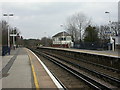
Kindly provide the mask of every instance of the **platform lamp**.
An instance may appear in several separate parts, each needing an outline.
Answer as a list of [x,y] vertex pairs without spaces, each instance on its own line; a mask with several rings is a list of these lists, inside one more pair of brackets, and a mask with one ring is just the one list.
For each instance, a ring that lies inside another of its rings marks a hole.
[[111,29],[111,23],[110,16],[110,12],[105,11],[107,12],[104,13],[109,14],[109,22],[110,34],[110,43],[112,43],[112,49],[114,52],[114,41],[111,36],[111,32],[112,34]]
[[[62,44],[62,39],[64,43],[64,32],[63,30],[63,35],[61,37],[61,47],[64,47],[63,43],[64,44],[63,42]],[[63,25],[62,24],[59,26],[63,28]]]
[[4,17],[5,15],[8,19],[7,21],[8,23],[8,47],[10,47],[10,39],[9,28],[9,17],[15,15],[13,14],[3,14]]

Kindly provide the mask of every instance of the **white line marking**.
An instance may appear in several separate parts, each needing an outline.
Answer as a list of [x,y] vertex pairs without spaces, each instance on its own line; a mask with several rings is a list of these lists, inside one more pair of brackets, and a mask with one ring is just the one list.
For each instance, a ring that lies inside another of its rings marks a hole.
[[60,84],[52,74],[48,69],[45,64],[41,61],[35,53],[30,50],[28,49],[31,53],[32,52],[32,54],[34,54],[36,58],[37,58],[44,68],[51,78],[55,84],[58,88],[60,90],[64,90],[62,86]]

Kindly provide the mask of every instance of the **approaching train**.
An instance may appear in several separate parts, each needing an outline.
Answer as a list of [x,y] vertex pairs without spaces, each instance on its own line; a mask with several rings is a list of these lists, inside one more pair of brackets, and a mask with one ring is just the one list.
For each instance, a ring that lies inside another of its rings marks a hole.
[[52,47],[61,47],[68,48],[73,47],[73,44],[71,35],[67,34],[69,33],[63,32],[59,32],[61,33],[58,33],[52,37],[53,41],[53,43]]

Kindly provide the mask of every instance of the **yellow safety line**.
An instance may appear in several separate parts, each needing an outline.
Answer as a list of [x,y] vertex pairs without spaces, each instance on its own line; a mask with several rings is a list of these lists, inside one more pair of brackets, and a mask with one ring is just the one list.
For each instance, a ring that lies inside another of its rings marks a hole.
[[36,87],[36,90],[40,90],[40,89],[37,78],[34,67],[31,62],[33,62],[30,60],[32,60],[30,55],[28,54],[31,65],[33,75],[35,87]]
[[35,66],[31,65],[32,66],[32,70],[34,79],[34,83],[35,83],[36,90],[40,90],[39,87],[38,81],[36,75],[34,68],[34,67]]

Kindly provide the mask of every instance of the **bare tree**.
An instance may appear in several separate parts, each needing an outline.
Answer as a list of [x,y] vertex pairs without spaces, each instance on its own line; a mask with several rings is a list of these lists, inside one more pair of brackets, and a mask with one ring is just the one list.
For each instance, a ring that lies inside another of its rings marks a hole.
[[[17,34],[17,36],[15,38],[15,42],[19,41],[18,40],[18,35],[19,37],[20,32],[17,27],[14,28],[9,25],[8,24],[7,22],[3,20],[1,24],[2,24],[2,44],[3,46],[7,46],[8,44],[8,26],[9,28],[9,33],[12,34]],[[10,36],[10,45],[14,44],[13,43],[13,37]],[[16,42],[16,44],[17,44],[17,43]]]
[[109,27],[110,26],[105,25],[101,25],[99,29],[99,38],[103,40],[105,40],[109,39],[109,34],[106,33],[109,32],[110,32]]
[[75,24],[71,19],[70,17],[67,21],[67,25],[66,23],[65,28],[67,31],[72,37],[72,41],[74,42],[78,40],[78,33],[79,33],[76,27],[75,28]]
[[[111,27],[109,26],[107,25],[101,25],[99,29],[99,38],[103,40],[108,40],[110,37],[110,35],[114,36],[118,36],[118,22],[112,22],[111,25]],[[111,30],[109,29],[111,28]]]
[[111,30],[114,36],[118,36],[118,22],[112,22],[111,25]]
[[75,13],[75,14],[68,18],[66,23],[68,24],[65,25],[67,30],[72,36],[74,40],[79,39],[80,41],[81,42],[83,38],[84,37],[82,37],[86,27],[91,24],[91,20],[87,18],[87,16],[85,14],[81,13]]
[[51,46],[52,46],[52,39],[49,37],[44,37],[40,40],[40,44],[44,46],[48,46],[46,47]]
[[8,23],[6,21],[2,21],[2,45],[4,46],[5,44],[5,46],[9,43],[7,42],[8,40]]

